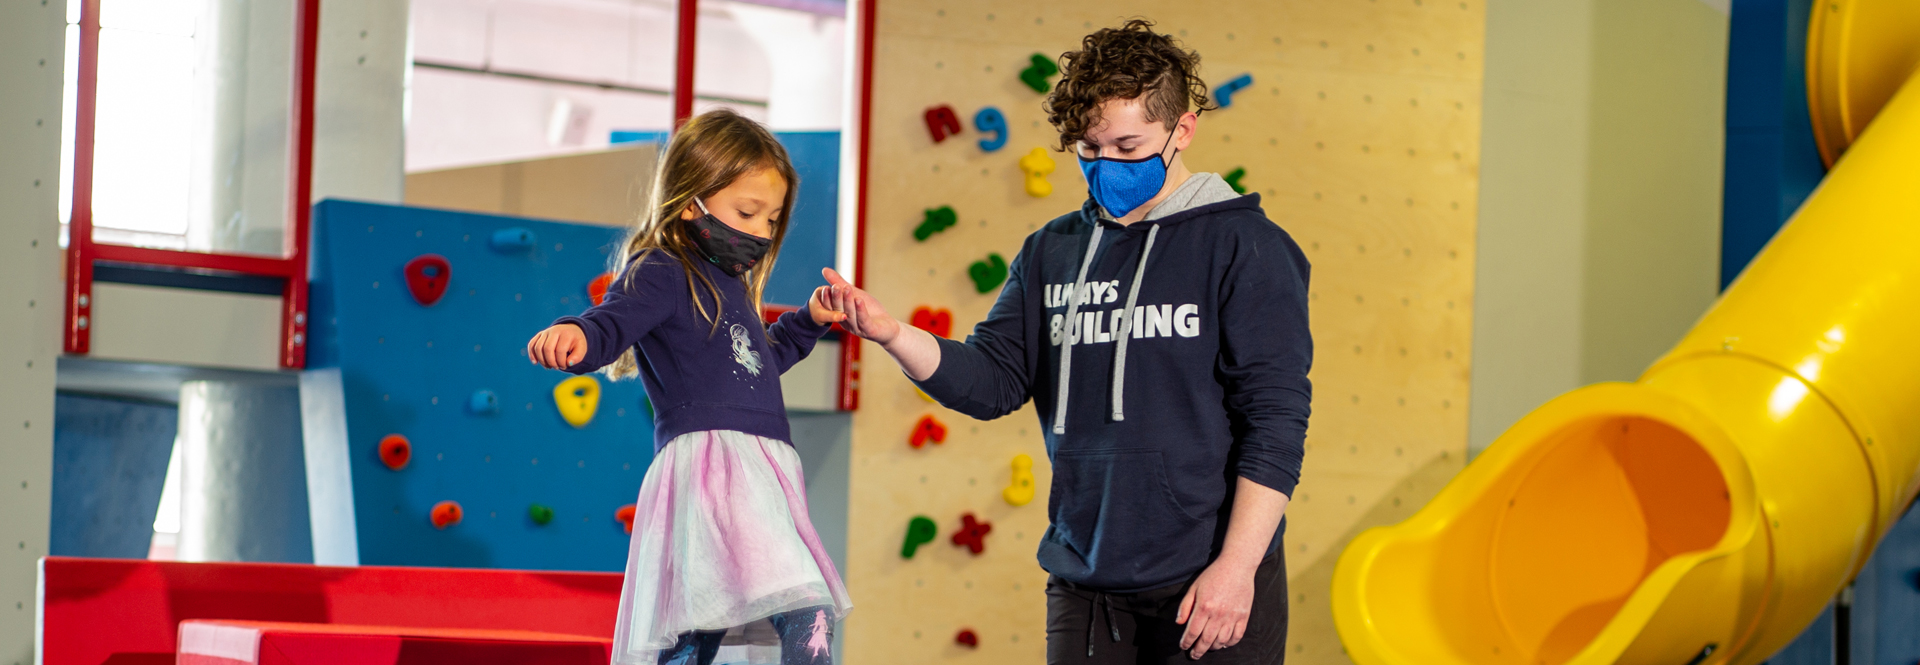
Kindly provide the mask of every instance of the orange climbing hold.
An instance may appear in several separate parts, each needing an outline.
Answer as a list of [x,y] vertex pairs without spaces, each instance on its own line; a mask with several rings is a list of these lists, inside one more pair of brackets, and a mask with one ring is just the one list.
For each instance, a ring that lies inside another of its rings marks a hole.
[[614,278],[613,273],[605,273],[591,281],[588,286],[588,292],[593,305],[600,305],[604,299],[611,283]]
[[438,529],[444,529],[461,521],[464,513],[460,504],[454,501],[449,500],[436,503],[430,512],[430,518],[434,526]]
[[399,470],[407,465],[411,457],[411,449],[410,442],[405,436],[398,434],[389,434],[380,441],[378,452],[383,463],[392,470]]
[[929,441],[938,444],[944,443],[947,431],[945,426],[932,416],[928,415],[921,418],[914,428],[909,438],[909,444],[914,448],[921,448]]
[[636,512],[636,505],[632,504],[628,504],[617,509],[615,516],[616,520],[622,523],[627,533],[631,535]]
[[962,527],[950,537],[953,545],[966,547],[974,555],[978,555],[984,552],[984,538],[991,532],[991,524],[985,521],[977,520],[972,513],[964,513],[962,517]]

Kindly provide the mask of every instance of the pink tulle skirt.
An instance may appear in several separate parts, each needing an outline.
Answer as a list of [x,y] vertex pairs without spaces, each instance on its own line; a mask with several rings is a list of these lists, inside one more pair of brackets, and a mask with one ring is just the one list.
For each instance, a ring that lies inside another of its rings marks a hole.
[[671,648],[681,634],[691,631],[730,630],[726,644],[778,644],[764,620],[774,614],[823,605],[834,622],[842,619],[852,606],[842,581],[809,520],[800,459],[788,443],[734,431],[700,431],[677,436],[654,457],[638,496],[614,646],[614,663],[621,665],[656,665],[659,652]]

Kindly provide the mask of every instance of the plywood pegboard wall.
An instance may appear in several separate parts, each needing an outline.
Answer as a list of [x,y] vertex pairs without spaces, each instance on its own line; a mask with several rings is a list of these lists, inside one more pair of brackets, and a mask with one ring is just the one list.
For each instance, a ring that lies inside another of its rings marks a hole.
[[[1247,170],[1242,184],[1261,194],[1267,214],[1296,238],[1313,264],[1311,314],[1316,347],[1314,407],[1303,480],[1294,497],[1286,540],[1292,609],[1288,659],[1295,663],[1345,663],[1327,602],[1333,567],[1342,546],[1361,530],[1408,517],[1461,468],[1465,459],[1484,11],[1478,0],[1328,0],[1197,4],[1167,0],[979,1],[879,0],[876,15],[865,285],[900,318],[922,305],[951,310],[957,339],[985,315],[997,293],[978,294],[966,273],[968,263],[996,251],[1011,260],[1027,233],[1083,201],[1085,187],[1071,156],[1053,152],[1052,197],[1028,197],[1017,161],[1033,148],[1055,142],[1037,94],[1016,78],[1034,52],[1057,57],[1094,29],[1145,16],[1203,55],[1202,76],[1214,86],[1247,72],[1254,80],[1226,109],[1204,115],[1186,162],[1196,171]],[[1032,407],[997,421],[976,422],[925,401],[878,350],[869,346],[861,409],[854,415],[848,580],[857,608],[845,628],[845,662],[855,665],[932,662],[1044,662],[1044,573],[1034,560],[1035,543],[1047,527],[1045,490],[1051,478]],[[1019,508],[1000,500],[1014,454],[1032,455],[1041,496]],[[1004,150],[983,152],[971,119],[985,105],[1001,109],[1013,131]],[[969,510],[994,523],[986,553],[976,557],[946,541]],[[941,535],[910,561],[898,554],[909,520],[918,513],[935,519]],[[967,130],[939,144],[931,140],[922,113],[949,104]],[[911,237],[926,208],[953,206],[959,224],[921,243]],[[916,420],[931,413],[951,432],[945,443],[914,450],[906,442]],[[978,633],[978,648],[956,646],[955,634],[965,627]]]

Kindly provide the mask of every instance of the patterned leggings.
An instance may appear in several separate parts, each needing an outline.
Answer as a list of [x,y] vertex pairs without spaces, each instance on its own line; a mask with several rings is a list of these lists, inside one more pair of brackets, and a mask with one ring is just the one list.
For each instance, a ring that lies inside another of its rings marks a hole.
[[[824,606],[796,610],[771,616],[769,620],[776,633],[780,635],[782,650],[781,665],[830,665],[833,661],[830,649],[834,629]],[[712,665],[726,631],[696,631],[682,634],[674,647],[660,654],[659,665]]]

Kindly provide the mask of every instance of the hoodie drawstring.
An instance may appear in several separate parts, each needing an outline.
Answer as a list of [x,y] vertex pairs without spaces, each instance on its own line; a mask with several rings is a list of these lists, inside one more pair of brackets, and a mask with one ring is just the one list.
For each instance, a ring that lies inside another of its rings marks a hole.
[[[1075,281],[1068,295],[1068,307],[1061,331],[1061,352],[1055,417],[1053,427],[1054,434],[1064,434],[1070,383],[1071,350],[1075,340],[1074,329],[1078,314],[1079,295],[1086,289],[1086,276],[1098,248],[1098,244],[1104,229],[1096,222],[1088,244],[1085,256]],[[1082,330],[1083,335],[1091,331]]]
[[1103,592],[1095,592],[1091,602],[1089,614],[1089,624],[1086,631],[1087,637],[1087,656],[1090,658],[1094,656],[1094,628],[1100,609],[1104,606],[1107,623],[1112,641],[1118,644],[1122,639],[1113,615],[1111,598]]
[[1124,420],[1123,406],[1124,400],[1125,369],[1128,340],[1136,323],[1133,318],[1138,295],[1150,252],[1154,244],[1159,226],[1157,224],[1150,227],[1121,316],[1121,328],[1114,334],[1117,336],[1111,399],[1112,409],[1112,419],[1117,422]]
[[[1086,277],[1098,247],[1104,228],[1096,223],[1090,238],[1082,265],[1069,292],[1067,310],[1061,329],[1061,354],[1053,434],[1064,434],[1069,393],[1072,347],[1076,339],[1075,328],[1080,327],[1079,336],[1084,337],[1093,334],[1091,329],[1079,325],[1079,297],[1086,288]],[[1149,256],[1156,240],[1159,224],[1150,225],[1120,319],[1120,329],[1114,333],[1117,337],[1114,365],[1114,377],[1111,384],[1111,412],[1113,421],[1124,421],[1124,399],[1125,365],[1128,342],[1135,324],[1133,314]]]

